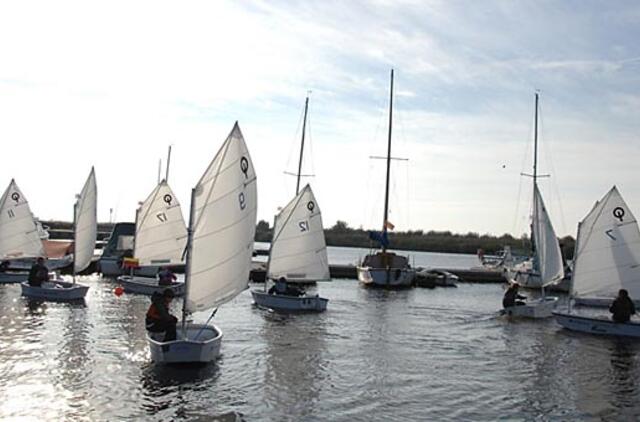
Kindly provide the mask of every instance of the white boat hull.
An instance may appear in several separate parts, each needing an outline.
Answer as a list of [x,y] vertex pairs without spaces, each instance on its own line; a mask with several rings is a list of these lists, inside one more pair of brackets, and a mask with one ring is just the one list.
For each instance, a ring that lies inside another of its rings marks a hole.
[[252,290],[251,293],[253,297],[255,304],[260,307],[272,309],[278,311],[301,312],[320,312],[325,311],[327,307],[328,299],[322,298],[317,295],[315,296],[292,296],[273,294],[269,294],[263,291]]
[[[591,307],[598,308],[609,308],[615,299],[615,297],[609,297],[611,298],[603,297],[574,297],[574,305],[579,306]],[[636,308],[640,308],[640,300],[633,300],[634,304]]]
[[155,293],[161,293],[168,288],[172,290],[176,296],[180,296],[184,295],[185,286],[183,282],[173,283],[170,285],[159,285],[157,278],[133,276],[120,276],[116,279],[122,286],[127,293],[135,293],[148,295],[152,295]]
[[[213,361],[219,356],[222,338],[222,332],[216,325],[192,324],[187,324],[186,338],[167,342],[163,342],[164,333],[148,333],[148,339],[152,360],[157,363],[162,364],[195,363],[208,363]],[[178,324],[178,337],[182,336],[181,327]]]
[[19,283],[29,280],[28,279],[29,272],[20,272],[8,271],[0,273],[0,284]]
[[389,269],[381,268],[364,267],[358,266],[357,271],[358,280],[366,286],[386,288],[407,288],[411,287],[416,273],[414,269],[398,268],[393,268]]
[[89,287],[78,283],[73,283],[60,280],[52,280],[54,281],[44,282],[41,287],[37,287],[29,285],[28,282],[21,283],[22,295],[30,298],[57,301],[75,301],[84,299]]
[[578,315],[560,312],[553,312],[557,322],[565,328],[575,331],[601,335],[609,335],[635,337],[640,337],[640,323],[635,322],[621,323],[617,323],[609,319],[580,316]]
[[558,301],[558,297],[546,297],[536,300],[527,301],[524,305],[513,306],[503,309],[503,313],[508,316],[530,318],[538,319],[551,317],[556,305]]

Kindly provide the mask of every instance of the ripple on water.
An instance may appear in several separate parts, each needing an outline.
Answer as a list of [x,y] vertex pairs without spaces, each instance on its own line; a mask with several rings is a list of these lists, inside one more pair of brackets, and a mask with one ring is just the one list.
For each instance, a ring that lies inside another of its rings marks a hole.
[[[312,315],[284,315],[255,308],[248,290],[220,309],[214,320],[224,333],[221,358],[215,364],[202,367],[162,367],[150,363],[143,320],[150,298],[127,294],[118,297],[113,294],[114,282],[93,277],[84,279],[91,287],[84,305],[29,302],[20,297],[19,286],[0,286],[0,394],[0,419],[35,417],[56,420],[208,420],[214,415],[229,415],[230,421],[242,414],[246,420],[297,420],[326,421],[415,420],[578,419],[637,420],[640,406],[638,343],[574,334],[559,329],[554,321],[511,321],[496,316],[503,290],[501,286],[461,284],[458,289],[417,289],[394,292],[364,289],[354,281],[344,280],[318,285],[319,292],[330,299],[328,312]],[[207,313],[194,315],[197,320],[206,320]],[[175,314],[181,308],[177,300]]]

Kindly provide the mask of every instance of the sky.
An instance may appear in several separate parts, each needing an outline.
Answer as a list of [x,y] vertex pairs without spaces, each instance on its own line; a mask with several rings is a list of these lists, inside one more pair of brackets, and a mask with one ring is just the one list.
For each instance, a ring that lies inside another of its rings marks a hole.
[[429,230],[521,235],[527,233],[533,182],[523,175],[532,171],[535,91],[540,95],[538,171],[551,176],[538,181],[558,236],[575,235],[577,223],[613,185],[617,185],[632,211],[640,213],[640,188],[637,161],[640,157],[640,4],[632,1],[436,1],[424,0],[326,1],[27,1],[0,2],[0,185],[6,186],[14,177],[38,219],[72,220],[74,198],[94,165],[98,184],[99,221],[133,221],[138,202],[144,200],[157,184],[159,160],[165,167],[168,145],[173,146],[168,180],[187,215],[189,194],[237,120],[247,142],[258,177],[258,218],[272,222],[275,212],[294,197],[297,167],[305,96],[311,95],[303,165],[304,183],[311,183],[327,228],[342,220],[352,227],[381,228],[383,217],[385,161],[371,157],[386,156],[390,69],[395,69],[392,157],[407,159],[392,161],[389,220],[400,230]]

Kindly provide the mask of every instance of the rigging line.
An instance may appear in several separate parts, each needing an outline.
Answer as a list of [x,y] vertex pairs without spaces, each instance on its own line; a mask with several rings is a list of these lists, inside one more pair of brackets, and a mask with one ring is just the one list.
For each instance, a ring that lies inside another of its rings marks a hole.
[[[550,174],[555,175],[552,179],[553,192],[557,198],[558,209],[560,214],[560,220],[562,227],[562,232],[566,234],[566,226],[567,228],[562,202],[562,198],[558,187],[558,183],[556,183],[558,173],[556,172],[554,163],[553,158],[554,155],[551,150],[553,146],[552,141],[550,141],[554,138],[549,137],[544,139],[545,149],[544,147],[545,158],[549,165],[550,170]],[[539,107],[540,111],[539,119],[541,131],[540,129],[539,135],[543,135],[547,131],[542,124],[544,124],[543,117],[541,110],[542,107]]]

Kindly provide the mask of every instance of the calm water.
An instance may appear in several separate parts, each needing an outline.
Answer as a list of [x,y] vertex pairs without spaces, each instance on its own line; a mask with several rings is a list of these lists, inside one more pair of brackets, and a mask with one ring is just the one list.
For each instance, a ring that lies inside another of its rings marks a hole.
[[[238,412],[248,421],[497,420],[635,420],[640,418],[640,343],[573,334],[560,329],[553,320],[510,322],[495,315],[503,292],[501,285],[462,284],[456,289],[419,289],[391,292],[364,289],[351,279],[319,284],[320,293],[330,299],[328,311],[318,315],[281,315],[253,308],[249,290],[220,308],[215,320],[224,333],[221,357],[215,365],[192,368],[164,368],[151,365],[144,332],[144,315],[150,299],[134,295],[114,296],[112,282],[95,276],[83,279],[91,286],[84,306],[52,303],[31,303],[20,296],[19,285],[0,285],[0,419],[89,420],[209,420],[210,416]],[[195,314],[195,320],[206,320],[207,314]]]

